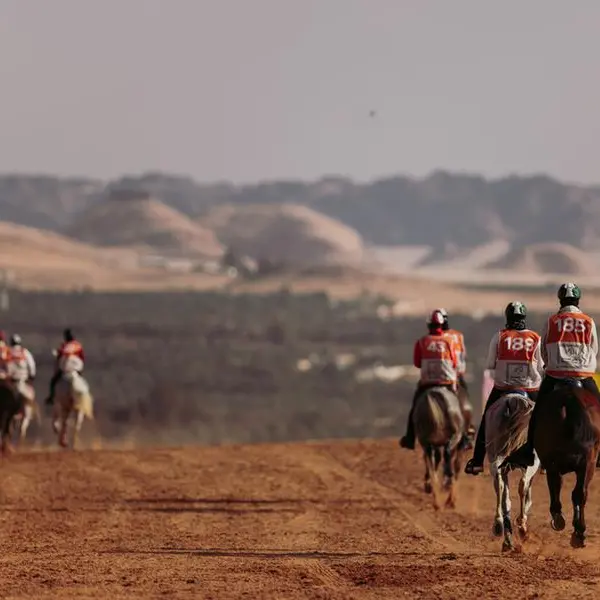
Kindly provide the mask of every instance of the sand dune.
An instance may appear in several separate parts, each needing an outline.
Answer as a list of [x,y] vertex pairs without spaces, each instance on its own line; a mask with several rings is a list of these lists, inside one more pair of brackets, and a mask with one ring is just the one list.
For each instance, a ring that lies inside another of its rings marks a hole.
[[598,264],[596,260],[585,252],[568,244],[560,243],[545,243],[531,245],[513,250],[501,257],[486,264],[484,268],[493,270],[498,269],[510,269],[520,273],[543,274],[562,274],[575,276],[582,275],[595,275],[598,271]]
[[314,264],[357,264],[363,259],[363,244],[360,236],[355,230],[308,207],[293,204],[269,205],[256,204],[243,206],[221,206],[214,209],[199,222],[207,228],[215,232],[221,242],[239,252],[258,258],[263,258],[291,263]]
[[168,254],[192,256],[219,257],[223,250],[212,231],[208,230],[181,213],[167,206],[151,196],[141,193],[115,192],[104,201],[95,204],[82,214],[75,221],[66,231],[69,236],[82,241],[100,246],[110,246],[133,247]]

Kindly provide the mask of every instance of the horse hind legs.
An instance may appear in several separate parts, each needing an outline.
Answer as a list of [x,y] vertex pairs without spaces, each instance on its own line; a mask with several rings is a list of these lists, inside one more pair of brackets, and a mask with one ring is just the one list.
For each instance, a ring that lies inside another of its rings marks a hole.
[[2,455],[7,457],[8,456],[12,455],[14,453],[14,449],[10,441],[9,436],[10,435],[5,434],[2,438],[1,449]]
[[575,487],[572,493],[573,513],[573,526],[574,530],[571,537],[571,544],[573,548],[581,548],[585,547],[586,532],[585,513],[585,506],[587,498],[587,489],[595,469],[595,460],[589,462],[587,467],[577,472],[577,478]]
[[519,536],[523,542],[529,538],[528,522],[528,518],[532,505],[532,491],[531,487],[534,476],[539,467],[537,464],[526,469],[519,483],[520,509],[520,514],[516,521]]
[[511,514],[511,504],[509,482],[509,473],[507,469],[504,469],[501,474],[503,486],[501,497],[502,513],[502,521],[504,533],[504,538],[502,548],[503,552],[515,550],[513,538],[513,532]]
[[571,536],[571,546],[574,548],[585,548],[585,538],[586,540],[585,529],[586,529],[584,520],[582,518],[582,513],[583,511],[581,506],[577,505],[578,506],[574,506],[573,513],[573,524],[574,530]]
[[511,519],[511,514],[509,509],[503,516],[503,522],[504,538],[502,548],[503,552],[511,551],[515,549],[513,538],[513,531]]
[[452,509],[456,509],[456,494],[455,481],[452,479],[449,483],[448,497],[445,504],[446,508]]
[[424,492],[427,494],[431,494],[433,489],[432,486],[431,479],[431,475],[427,469],[425,476],[424,485]]
[[446,508],[454,509],[456,506],[456,494],[455,479],[453,469],[453,459],[452,452],[448,444],[444,449],[443,456],[444,478],[444,490],[448,492],[448,496],[445,504]]
[[556,531],[561,531],[565,529],[566,523],[562,511],[562,505],[560,500],[560,496],[562,485],[562,475],[553,469],[552,471],[547,471],[546,475],[550,498],[551,528]]
[[68,448],[67,429],[67,420],[65,417],[62,421],[59,432],[59,445],[63,448]]
[[[438,497],[437,480],[437,474],[435,466],[435,459],[433,451],[426,451],[424,456],[426,471],[426,478],[428,473],[430,478],[429,480],[430,492],[432,496],[433,506],[435,510],[439,510],[440,506]],[[427,480],[426,483],[427,486]]]
[[72,445],[72,449],[76,449],[79,445],[79,441],[81,429],[82,428],[85,415],[83,411],[78,411],[76,414],[73,436]]

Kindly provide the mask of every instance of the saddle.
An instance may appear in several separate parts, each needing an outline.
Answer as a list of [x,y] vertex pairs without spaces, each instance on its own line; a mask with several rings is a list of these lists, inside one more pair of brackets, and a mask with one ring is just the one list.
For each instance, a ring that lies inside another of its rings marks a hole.
[[553,386],[553,390],[569,388],[583,388],[583,384],[581,379],[569,378],[563,379],[557,379]]
[[516,390],[512,390],[508,393],[513,394],[515,394],[524,396],[528,398],[530,398],[529,397],[528,393],[524,390],[520,389],[514,389]]

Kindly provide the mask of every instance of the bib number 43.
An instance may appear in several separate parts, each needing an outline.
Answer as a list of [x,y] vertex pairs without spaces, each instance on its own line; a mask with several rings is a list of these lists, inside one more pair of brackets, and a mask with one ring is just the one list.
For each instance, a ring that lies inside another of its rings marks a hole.
[[447,350],[447,348],[446,344],[440,341],[432,341],[434,340],[430,341],[427,347],[428,351],[442,354],[443,353]]

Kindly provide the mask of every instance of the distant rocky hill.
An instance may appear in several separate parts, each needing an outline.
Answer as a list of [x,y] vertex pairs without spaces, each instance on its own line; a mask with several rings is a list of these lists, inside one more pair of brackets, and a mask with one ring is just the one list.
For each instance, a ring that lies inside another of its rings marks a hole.
[[516,270],[522,273],[553,273],[585,277],[597,275],[598,267],[596,261],[592,259],[582,250],[567,244],[555,243],[546,243],[544,244],[535,244],[515,249],[498,259],[491,261],[485,265],[486,269]]
[[207,229],[187,216],[161,202],[144,191],[126,190],[112,190],[109,196],[92,204],[75,216],[73,222],[65,229],[65,233],[70,237],[95,246],[126,247],[157,251],[167,254],[213,258],[221,256],[224,250],[212,230]]
[[246,206],[236,205],[224,205],[215,207],[199,220],[205,229],[213,231],[221,242],[236,253],[251,256],[257,259],[270,260],[290,265],[297,264],[311,265],[360,264],[363,258],[363,245],[360,235],[354,230],[338,221],[324,215],[305,206],[294,204],[267,205],[261,204],[251,204]]
[[600,188],[564,184],[547,176],[513,177],[491,180],[472,175],[437,172],[423,179],[397,176],[361,184],[342,178],[330,177],[314,182],[287,181],[238,186],[226,183],[201,185],[190,178],[153,173],[112,182],[18,175],[0,177],[0,219],[63,233],[74,233],[73,225],[81,215],[106,198],[106,185],[141,190],[196,221],[218,206],[280,205],[285,204],[302,205],[337,220],[359,233],[366,245],[407,245],[431,246],[437,256],[452,255],[497,240],[508,241],[512,249],[541,244],[560,243],[587,250],[600,250]]

